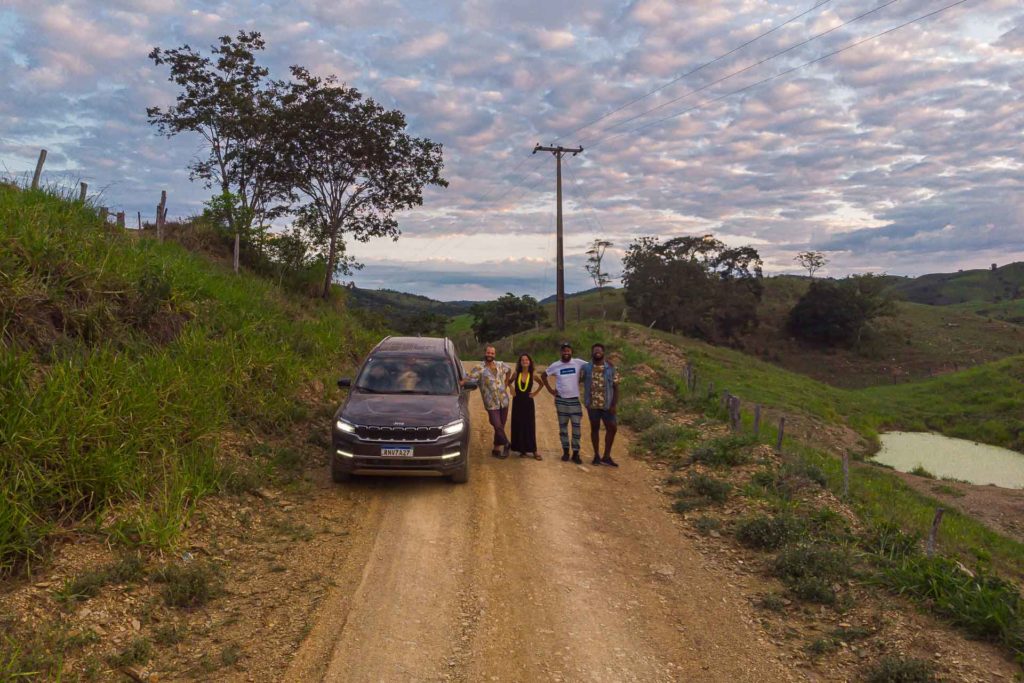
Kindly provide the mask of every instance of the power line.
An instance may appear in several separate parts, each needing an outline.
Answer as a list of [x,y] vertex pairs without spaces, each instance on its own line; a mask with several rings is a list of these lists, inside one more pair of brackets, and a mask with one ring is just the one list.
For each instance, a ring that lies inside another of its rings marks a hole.
[[556,137],[555,141],[577,133],[593,125],[666,88],[689,76],[694,74],[738,52],[748,46],[798,20],[833,0],[822,0],[807,10],[796,15],[782,23],[768,30],[732,49],[674,78],[662,85],[634,98],[615,109],[597,118],[582,125],[566,134]]
[[[767,62],[806,45],[818,39],[836,31],[894,4],[900,0],[887,0],[883,4],[854,17],[832,28],[817,34],[760,60],[741,69],[737,70],[704,85],[630,117],[617,122],[604,129],[605,133],[673,104],[762,65]],[[588,142],[586,147],[591,147],[605,140],[607,137],[598,138],[596,142]]]
[[957,0],[957,1],[881,32],[855,42],[849,45],[813,59],[769,77],[717,97],[709,99],[676,113],[651,121],[632,129],[618,132],[600,139],[588,145],[589,149],[620,136],[639,131],[671,119],[676,118],[697,109],[751,89],[814,64],[820,62],[923,20],[930,18],[969,1],[967,0]]

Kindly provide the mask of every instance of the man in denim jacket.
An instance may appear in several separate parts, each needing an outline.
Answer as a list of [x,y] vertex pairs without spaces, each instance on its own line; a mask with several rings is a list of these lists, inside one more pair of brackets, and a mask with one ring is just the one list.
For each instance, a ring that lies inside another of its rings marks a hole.
[[[591,440],[594,451],[593,465],[605,464],[614,467],[619,466],[611,457],[612,447],[617,428],[616,412],[617,410],[619,377],[616,368],[610,363],[605,361],[605,350],[603,344],[597,343],[592,346],[592,360],[581,368],[580,375],[584,390],[584,404],[587,410],[591,429]],[[600,455],[600,426],[603,421],[605,428],[605,445],[603,458]]]

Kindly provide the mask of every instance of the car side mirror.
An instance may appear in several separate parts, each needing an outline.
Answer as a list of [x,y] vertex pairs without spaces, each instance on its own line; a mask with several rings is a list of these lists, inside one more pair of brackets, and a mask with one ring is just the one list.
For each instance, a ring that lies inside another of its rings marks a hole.
[[462,386],[463,390],[473,390],[478,388],[478,382],[475,380],[465,380]]
[[353,381],[349,378],[342,378],[337,381],[338,387],[342,389],[349,388]]

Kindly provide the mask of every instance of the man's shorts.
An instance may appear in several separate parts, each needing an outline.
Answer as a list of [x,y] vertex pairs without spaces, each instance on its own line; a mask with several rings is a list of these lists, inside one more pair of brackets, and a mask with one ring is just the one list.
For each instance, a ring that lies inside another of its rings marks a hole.
[[599,421],[603,422],[606,427],[616,425],[616,415],[609,410],[601,409],[593,409],[589,408],[587,409],[589,421],[593,425],[598,424]]

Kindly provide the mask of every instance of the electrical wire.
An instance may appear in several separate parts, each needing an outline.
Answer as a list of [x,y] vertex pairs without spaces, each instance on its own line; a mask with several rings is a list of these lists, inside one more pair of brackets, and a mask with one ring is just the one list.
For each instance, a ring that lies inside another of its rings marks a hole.
[[[603,129],[604,134],[625,125],[654,112],[658,111],[693,95],[704,91],[718,84],[731,79],[812,42],[882,10],[901,0],[888,0],[882,4],[872,9],[858,15],[838,25],[775,53],[743,68],[732,72],[720,78],[714,80],[704,85],[630,117],[617,122]],[[592,148],[599,142],[607,138],[597,138],[597,142],[587,142],[583,145],[588,149]]]
[[958,0],[950,4],[883,31],[864,38],[844,47],[813,59],[791,68],[738,89],[704,101],[682,111],[651,121],[632,129],[615,133],[590,143],[588,149],[591,149],[610,140],[627,134],[634,133],[686,114],[697,109],[749,90],[807,67],[815,64],[916,23],[940,14],[959,5],[965,4],[969,0]]
[[809,14],[833,0],[822,0],[806,10],[788,19],[784,22],[764,32],[732,49],[713,58],[670,80],[662,85],[632,99],[624,104],[601,116],[586,123],[563,135],[558,136],[555,141],[568,137],[594,125],[635,104],[708,67],[735,54],[745,48]]

